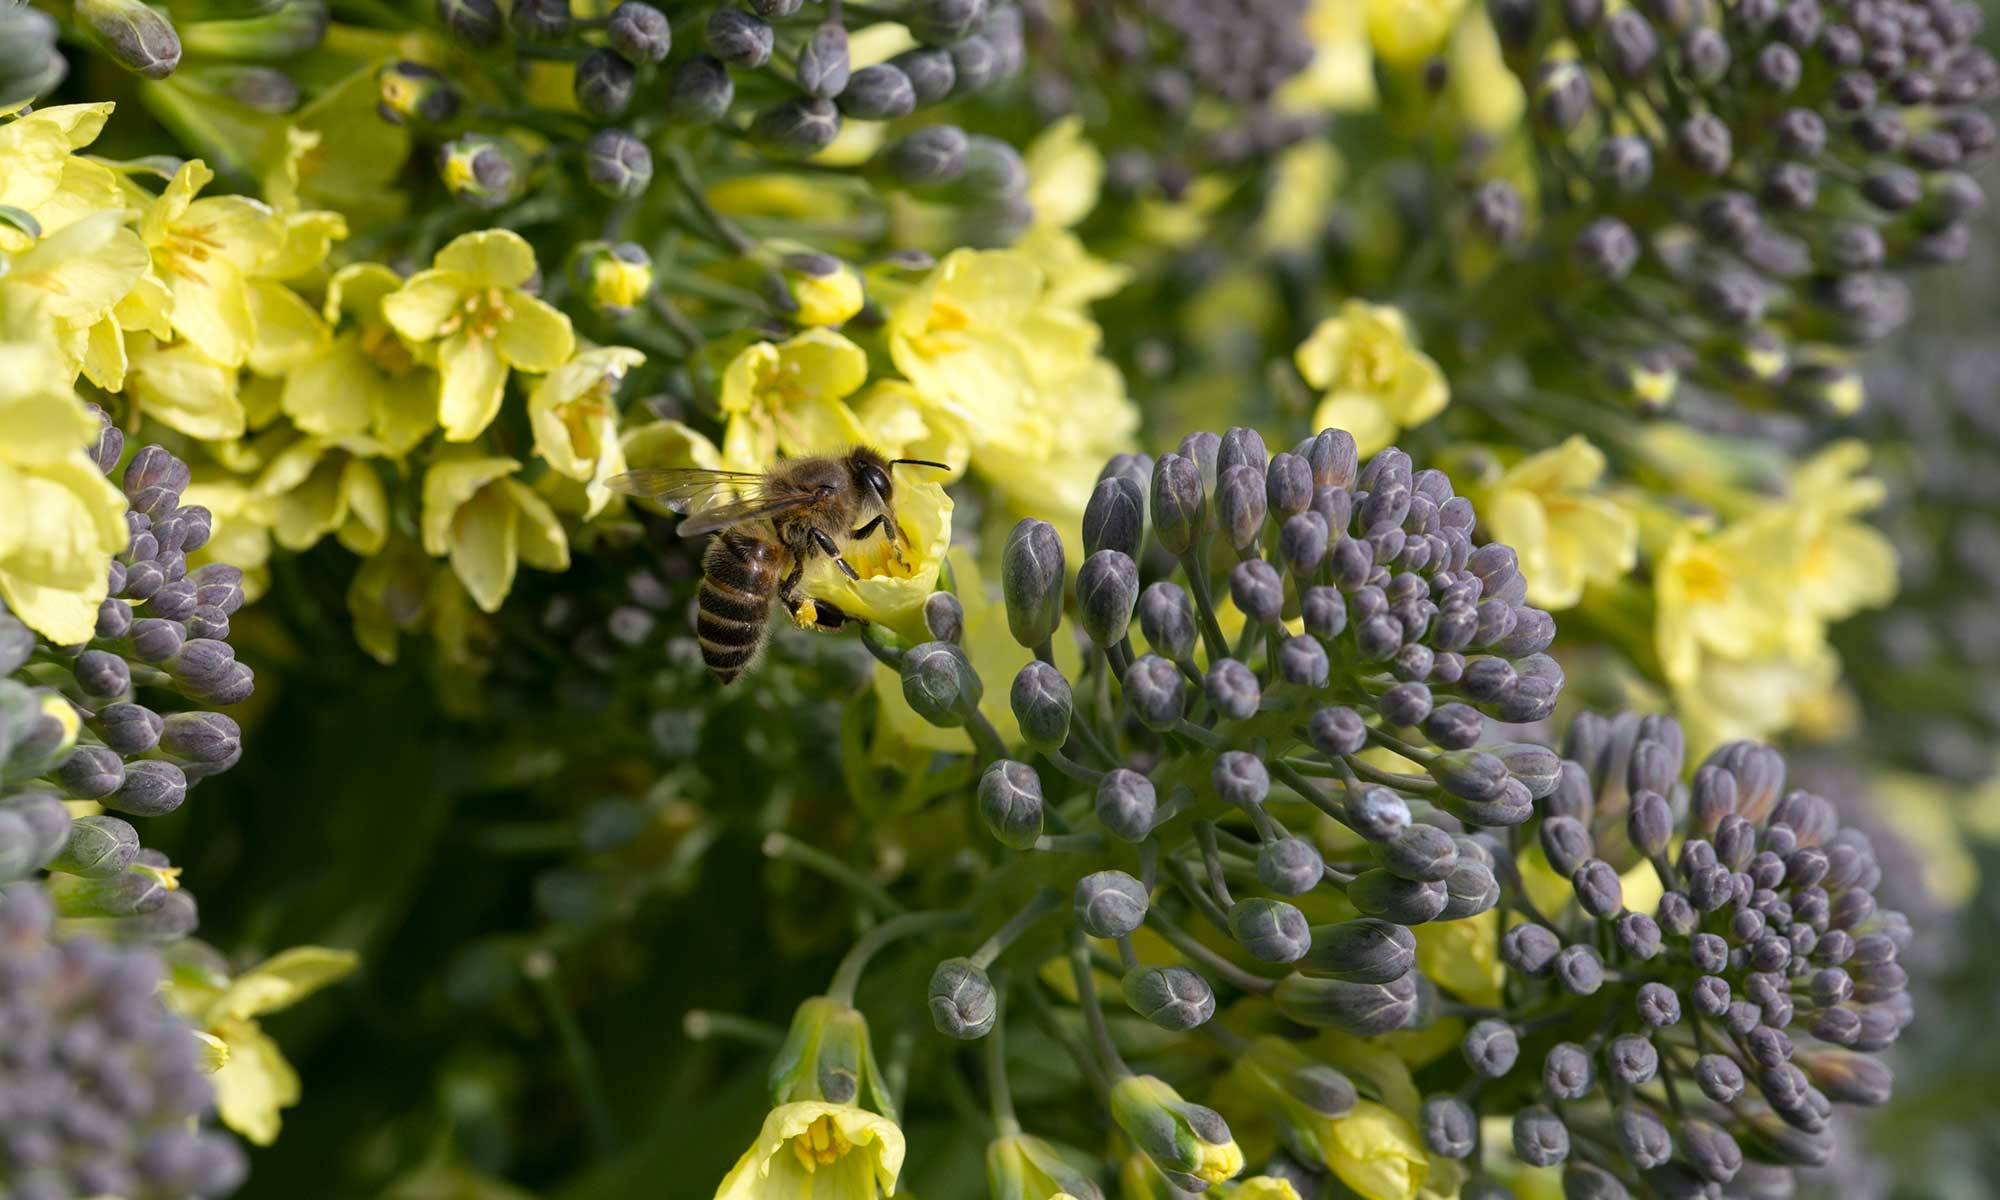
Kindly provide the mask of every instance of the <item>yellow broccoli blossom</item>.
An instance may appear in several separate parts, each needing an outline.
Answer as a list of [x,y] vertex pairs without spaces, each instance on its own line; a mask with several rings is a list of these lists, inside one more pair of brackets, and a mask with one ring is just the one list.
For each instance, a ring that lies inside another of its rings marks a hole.
[[569,358],[574,350],[574,334],[568,317],[522,288],[538,270],[531,247],[519,235],[505,229],[462,234],[437,253],[431,269],[418,273],[381,301],[381,311],[391,326],[410,342],[434,347],[442,385],[438,412],[448,441],[469,441],[483,432],[499,412],[509,371],[549,372]]
[[1387,447],[1401,431],[1429,421],[1446,407],[1450,395],[1446,379],[1435,362],[1415,347],[1403,315],[1396,308],[1350,299],[1343,304],[1338,316],[1324,320],[1295,352],[1295,363],[1308,384],[1325,392],[1312,421],[1314,428],[1343,428],[1355,438],[1359,453],[1365,457]]
[[279,545],[292,552],[307,549],[331,533],[348,549],[365,557],[381,550],[390,525],[389,498],[381,476],[371,459],[381,454],[381,447],[364,438],[330,439],[305,437],[275,454],[253,487],[253,495],[267,502],[272,534]]
[[846,616],[884,625],[910,641],[928,640],[922,617],[923,604],[936,587],[951,540],[952,500],[940,484],[926,480],[926,467],[893,466],[894,519],[902,537],[895,543],[881,531],[843,545],[843,557],[860,577],[850,580],[828,556],[815,556],[807,567],[801,585],[809,598],[836,606]]
[[867,353],[843,335],[826,329],[810,329],[784,343],[756,342],[739,352],[724,371],[719,402],[726,420],[723,448],[724,467],[740,471],[762,471],[781,454],[790,457],[838,451],[865,440],[864,430],[845,401],[868,379]]
[[1638,520],[1622,503],[1595,492],[1606,468],[1603,454],[1581,435],[1573,435],[1561,444],[1520,460],[1479,492],[1477,506],[1491,540],[1514,547],[1528,582],[1528,600],[1550,611],[1577,605],[1587,584],[1609,584],[1629,572],[1637,562]]
[[1896,549],[1884,534],[1856,517],[1880,505],[1886,493],[1880,480],[1856,477],[1870,458],[1866,444],[1850,440],[1831,445],[1795,470],[1790,483],[1795,537],[1798,543],[1796,571],[1792,575],[1793,595],[1799,610],[1793,624],[1793,649],[1803,651],[1823,641],[1823,624],[1841,620],[1860,610],[1888,604],[1898,587]]
[[339,269],[328,283],[322,314],[335,330],[333,337],[285,374],[281,399],[282,411],[302,432],[336,438],[368,433],[393,457],[405,455],[437,427],[439,384],[435,371],[419,362],[383,314],[383,302],[403,284],[386,265],[359,262]]
[[618,408],[612,397],[627,371],[645,361],[642,353],[623,347],[595,347],[582,352],[547,375],[534,387],[527,405],[537,453],[557,473],[586,483],[587,517],[599,513],[613,496],[605,481],[627,469],[617,427]]
[[1692,684],[1700,674],[1705,654],[1746,661],[1783,646],[1785,639],[1785,583],[1782,564],[1789,555],[1782,538],[1771,538],[1767,522],[1746,520],[1711,534],[1692,521],[1678,532],[1654,570],[1656,648],[1664,677],[1677,687]]
[[422,538],[425,551],[434,556],[447,556],[454,573],[478,607],[487,614],[497,611],[508,594],[520,562],[545,571],[561,571],[569,565],[568,542],[560,521],[541,495],[511,477],[521,466],[515,459],[500,457],[445,458],[428,467],[422,486]]
[[85,448],[98,436],[98,423],[75,396],[57,354],[45,344],[0,339],[0,459],[0,568],[0,597],[17,617],[55,644],[79,644],[93,637],[98,607],[105,598],[111,557],[126,548],[124,495],[103,476]]
[[896,303],[889,315],[889,351],[898,370],[925,400],[949,413],[972,438],[971,465],[1020,511],[1047,516],[1061,526],[1078,521],[1103,460],[1128,444],[1138,420],[1116,368],[1098,354],[1101,336],[1096,324],[1075,308],[1051,300],[1046,272],[1019,251],[959,251],[954,252]]
[[353,952],[313,946],[289,948],[232,979],[186,967],[175,971],[165,993],[167,1002],[203,1032],[213,1055],[217,1113],[228,1127],[257,1145],[272,1145],[280,1131],[282,1109],[297,1103],[301,1095],[300,1079],[277,1045],[259,1026],[256,1017],[288,1008],[352,972],[360,960]]
[[119,320],[126,329],[143,328],[162,340],[178,335],[215,363],[232,368],[244,365],[258,339],[249,278],[281,242],[273,211],[261,202],[240,196],[196,197],[215,177],[202,161],[184,162],[158,198],[151,198],[128,182],[131,203],[145,207],[137,229],[151,256],[152,271],[120,307]]
[[1838,677],[1839,663],[1827,640],[1829,623],[1890,600],[1897,584],[1894,545],[1859,518],[1883,498],[1879,482],[1855,476],[1869,457],[1865,445],[1843,441],[1827,448],[1793,472],[1784,500],[1746,500],[1744,514],[1712,534],[1692,524],[1678,530],[1655,569],[1655,638],[1662,671],[1679,705],[1692,745],[1701,748],[1728,737],[1763,737],[1784,729],[1817,704]]
[[53,323],[54,343],[63,356],[66,373],[73,378],[82,369],[94,383],[113,391],[122,386],[126,360],[123,342],[111,311],[130,293],[151,264],[145,243],[126,225],[121,210],[96,212],[46,236],[11,259],[0,279],[0,304],[34,304]]
[[715,1200],[790,1200],[807,1196],[829,1200],[872,1200],[893,1195],[906,1149],[903,1134],[893,1121],[855,1106],[815,1100],[780,1105],[767,1115],[756,1142],[746,1150],[715,1193]]
[[[115,106],[108,102],[40,107],[0,124],[0,161],[7,165],[0,173],[0,204],[26,213],[47,237],[89,214],[124,207],[119,178],[106,163],[74,153],[94,142]],[[28,248],[37,237],[9,222],[0,222],[0,252],[17,253]]]

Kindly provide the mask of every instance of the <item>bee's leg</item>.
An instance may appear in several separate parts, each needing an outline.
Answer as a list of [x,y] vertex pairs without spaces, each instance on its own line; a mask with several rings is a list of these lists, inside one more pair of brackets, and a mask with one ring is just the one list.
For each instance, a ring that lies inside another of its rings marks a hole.
[[[850,536],[856,541],[864,539],[888,523],[885,515],[879,514],[853,531]],[[891,532],[887,534],[893,542],[895,533]]]
[[853,619],[849,617],[840,609],[829,603],[817,601],[813,623],[816,628],[823,630],[837,630]]
[[833,559],[837,566],[852,580],[859,580],[858,572],[849,564],[841,554],[838,546],[830,536],[822,530],[816,528],[811,531],[810,536],[819,549]]

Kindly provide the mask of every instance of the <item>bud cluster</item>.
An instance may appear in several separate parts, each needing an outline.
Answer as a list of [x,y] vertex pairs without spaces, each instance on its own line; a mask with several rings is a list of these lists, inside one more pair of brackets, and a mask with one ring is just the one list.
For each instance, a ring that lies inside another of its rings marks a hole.
[[1984,109],[2000,80],[1993,56],[1976,42],[1984,20],[1977,4],[1894,0],[1657,0],[1617,9],[1594,0],[1492,0],[1489,9],[1509,62],[1530,94],[1544,212],[1530,222],[1509,183],[1488,181],[1472,200],[1473,224],[1514,250],[1550,294],[1565,294],[1586,355],[1612,372],[1672,373],[1723,393],[1779,394],[1812,408],[1847,412],[1861,397],[1845,349],[1879,339],[1907,322],[1911,301],[1901,271],[1959,261],[1986,196],[1967,168],[1995,142],[1995,125]]
[[[91,642],[51,647],[0,605],[0,873],[0,883],[46,870],[56,874],[48,890],[65,917],[95,919],[116,936],[165,941],[186,935],[196,925],[195,905],[162,855],[144,849],[126,817],[156,817],[177,809],[194,783],[231,767],[241,755],[240,730],[232,717],[211,709],[247,699],[254,682],[250,668],[236,661],[228,640],[230,618],[242,601],[241,571],[216,562],[189,570],[187,559],[207,542],[212,523],[206,508],[178,503],[190,477],[186,464],[157,445],[135,453],[122,476],[130,539],[110,567],[108,589]],[[100,468],[111,473],[122,455],[122,435],[106,421],[93,453]],[[104,811],[73,818],[65,801],[93,803]]]
[[0,888],[0,1025],[7,1033],[0,1068],[0,1190],[14,1200],[50,1200],[110,1196],[139,1200],[180,1200],[231,1195],[244,1181],[248,1163],[236,1142],[197,1124],[213,1106],[213,1087],[199,1060],[195,1033],[161,1003],[163,967],[155,951],[143,948],[115,948],[83,935],[63,940],[53,934],[57,907],[36,883],[18,883]]
[[1498,950],[1506,972],[1503,1007],[1471,1023],[1459,1048],[1477,1086],[1433,1095],[1425,1105],[1425,1140],[1433,1153],[1464,1159],[1477,1150],[1482,1117],[1509,1118],[1513,1157],[1534,1168],[1563,1165],[1568,1193],[1601,1196],[1788,1193],[1790,1168],[1824,1165],[1833,1153],[1835,1104],[1880,1105],[1889,1098],[1893,1076],[1877,1056],[1913,1017],[1899,956],[1914,935],[1901,913],[1878,908],[1873,893],[1883,875],[1868,837],[1840,824],[1834,805],[1813,793],[1786,788],[1786,760],[1770,747],[1743,741],[1720,746],[1685,781],[1681,732],[1670,718],[1585,714],[1569,726],[1556,784],[1500,861],[1504,896]]
[[[1526,581],[1505,545],[1473,546],[1474,511],[1445,478],[1391,447],[1361,465],[1349,434],[1332,429],[1274,456],[1251,429],[1193,435],[1156,461],[1125,454],[1107,463],[1086,511],[1071,605],[1062,539],[1032,518],[1015,527],[1001,559],[1009,632],[1034,657],[1014,675],[1008,698],[1023,741],[1072,785],[1066,801],[1031,763],[1011,756],[978,708],[986,687],[948,621],[933,623],[936,639],[899,652],[904,700],[930,723],[967,729],[989,758],[976,793],[979,816],[996,841],[1015,850],[1096,854],[1103,868],[1084,870],[1072,894],[1076,931],[1120,947],[1124,1007],[1159,1028],[1179,1032],[1208,1024],[1225,992],[1266,997],[1287,1022],[1369,1036],[1417,1023],[1425,993],[1410,927],[1485,914],[1500,898],[1493,839],[1472,834],[1522,824],[1557,781],[1555,755],[1537,746],[1488,743],[1486,720],[1537,722],[1553,712],[1563,674],[1546,654],[1554,621],[1524,601]],[[1235,1152],[1221,1117],[1193,1105],[1198,1137],[1161,1137],[1180,1157],[1149,1149],[1156,1166],[1183,1188]],[[1145,926],[1182,952],[1175,966],[1142,964],[1130,940]],[[1054,665],[1067,607],[1088,664],[1074,679]],[[951,1015],[968,1011],[964,970],[942,984]],[[956,1016],[939,1027],[956,1037],[982,1036],[985,1026]],[[1181,927],[1181,918],[1208,922],[1226,954]],[[1314,924],[1306,910],[1347,917]]]
[[[177,809],[191,785],[234,765],[241,756],[240,731],[234,719],[217,710],[247,700],[254,687],[254,672],[237,658],[229,641],[231,617],[244,601],[241,570],[218,562],[190,568],[188,560],[208,542],[213,518],[205,507],[179,503],[191,477],[187,464],[158,445],[148,445],[134,455],[120,478],[130,507],[125,517],[130,539],[110,567],[109,594],[100,606],[95,635],[87,644],[49,649],[37,656],[28,673],[56,686],[80,713],[85,728],[75,748],[50,778],[70,799],[95,801],[113,813],[154,817]],[[94,454],[109,475],[123,453],[122,433],[106,419]]]

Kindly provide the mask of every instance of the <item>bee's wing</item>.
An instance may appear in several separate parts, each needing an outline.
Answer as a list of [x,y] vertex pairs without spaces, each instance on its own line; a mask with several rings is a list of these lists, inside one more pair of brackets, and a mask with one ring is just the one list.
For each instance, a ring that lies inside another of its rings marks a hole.
[[762,474],[691,468],[646,468],[625,473],[606,481],[611,490],[657,501],[675,512],[689,514],[677,531],[689,538],[748,521],[765,518],[813,500],[813,493],[791,490],[775,491]]

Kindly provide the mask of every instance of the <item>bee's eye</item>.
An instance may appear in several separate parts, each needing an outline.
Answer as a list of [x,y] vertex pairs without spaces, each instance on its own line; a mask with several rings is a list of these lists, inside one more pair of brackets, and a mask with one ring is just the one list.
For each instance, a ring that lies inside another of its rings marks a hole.
[[887,501],[891,494],[891,483],[885,472],[871,465],[862,467],[861,474],[866,485],[883,501]]

